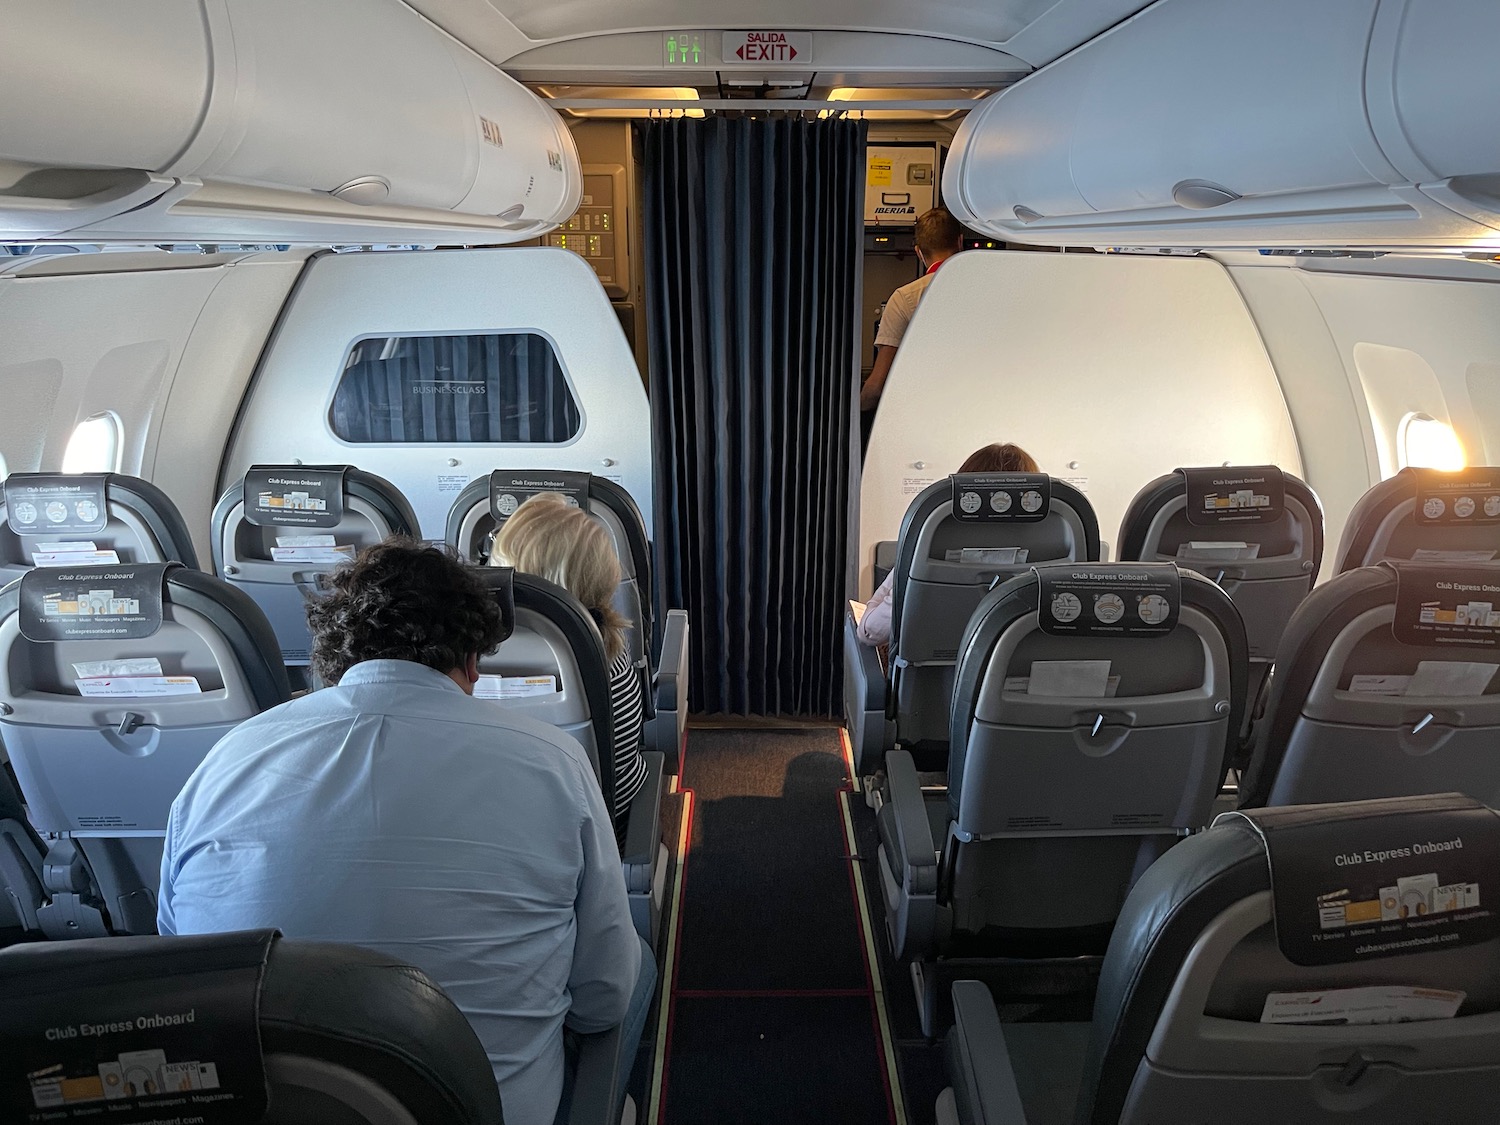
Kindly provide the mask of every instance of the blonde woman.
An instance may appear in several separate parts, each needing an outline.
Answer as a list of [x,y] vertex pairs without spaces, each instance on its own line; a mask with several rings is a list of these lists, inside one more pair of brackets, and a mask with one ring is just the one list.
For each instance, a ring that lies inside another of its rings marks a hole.
[[543,578],[567,590],[586,608],[599,627],[609,668],[614,735],[615,806],[612,811],[617,830],[623,829],[630,803],[645,782],[647,769],[642,753],[644,714],[641,679],[631,659],[625,631],[628,623],[613,607],[613,598],[621,580],[620,565],[608,532],[597,521],[556,493],[540,493],[524,502],[495,535],[489,564],[505,565]]

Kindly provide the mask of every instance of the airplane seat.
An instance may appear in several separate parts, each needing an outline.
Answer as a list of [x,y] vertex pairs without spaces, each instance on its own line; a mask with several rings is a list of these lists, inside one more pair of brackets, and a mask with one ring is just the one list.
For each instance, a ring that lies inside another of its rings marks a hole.
[[[45,901],[36,905],[37,926],[53,939],[154,932],[162,849],[171,802],[212,746],[240,721],[287,700],[291,694],[273,631],[247,595],[215,577],[173,563],[62,569],[38,568],[0,592],[0,729],[33,829],[51,838],[43,862]],[[10,898],[35,893],[26,876],[0,863]]]
[[493,537],[504,519],[529,497],[543,491],[560,492],[601,523],[610,534],[623,575],[615,596],[615,607],[630,624],[628,635],[632,658],[639,664],[646,690],[648,748],[664,753],[670,770],[675,771],[686,729],[688,680],[688,617],[684,610],[668,610],[663,623],[661,648],[653,654],[652,639],[656,621],[650,536],[641,513],[630,493],[615,481],[588,473],[565,471],[498,470],[470,482],[454,501],[447,518],[445,539],[465,561],[477,565],[488,564]]
[[[1489,1119],[1500,1087],[1500,939],[1492,917],[1462,916],[1453,904],[1500,861],[1497,815],[1473,800],[1451,795],[1316,806],[1221,815],[1211,829],[1181,843],[1144,874],[1126,901],[1105,959],[1091,1023],[1002,1023],[989,991],[979,981],[958,981],[951,990],[956,1019],[946,1044],[950,1086],[937,1100],[939,1125],[1076,1123],[1086,1125],[1205,1121],[1234,1125],[1275,1121],[1391,1125],[1414,1120],[1469,1121]],[[1464,840],[1463,852],[1389,854],[1393,843]],[[1356,866],[1339,861],[1377,853],[1386,858]]]
[[0,499],[0,587],[20,577],[35,565],[35,557],[44,543],[75,547],[74,551],[56,552],[46,564],[112,562],[96,552],[112,552],[119,563],[150,563],[174,561],[197,570],[199,562],[186,524],[173,501],[152,482],[123,474],[64,474],[15,472],[6,477]]
[[321,578],[359,550],[395,535],[419,536],[419,524],[406,498],[390,481],[352,466],[256,465],[220,497],[212,516],[212,549],[215,574],[250,596],[261,608],[276,633],[285,665],[299,669],[309,664],[311,639],[304,612],[307,601],[318,596]]
[[949,735],[949,709],[960,638],[976,606],[993,585],[1038,564],[1066,561],[1095,561],[1101,553],[1097,519],[1087,499],[1074,486],[1042,474],[978,474],[957,474],[929,486],[914,498],[903,520],[895,556],[888,673],[872,649],[860,642],[852,610],[845,614],[845,710],[858,773],[871,774],[891,746],[943,750]]
[[[1118,537],[1120,561],[1170,561],[1203,574],[1223,587],[1239,609],[1245,625],[1250,661],[1246,716],[1248,729],[1271,668],[1278,642],[1293,612],[1311,591],[1321,564],[1324,542],[1322,507],[1316,495],[1302,480],[1273,466],[1180,469],[1156,478],[1137,493],[1126,510]],[[1252,503],[1256,494],[1266,498],[1263,506]]]
[[[476,568],[515,628],[495,650],[482,656],[476,695],[498,699],[507,712],[523,714],[567,732],[584,747],[594,768],[607,809],[613,809],[616,789],[612,696],[603,640],[591,615],[567,591],[539,577],[507,567]],[[655,948],[665,891],[669,855],[662,839],[662,806],[665,795],[665,758],[660,752],[646,749],[647,779],[631,804],[620,852],[632,916],[639,934]]]
[[46,904],[43,880],[43,860],[47,847],[29,823],[19,793],[12,782],[10,766],[0,763],[0,936],[9,930],[22,936],[41,936],[36,911]]
[[[1170,563],[1051,565],[1010,579],[983,599],[963,636],[951,711],[952,734],[947,792],[922,788],[913,756],[901,749],[887,754],[886,800],[877,813],[879,873],[893,954],[916,964],[924,1029],[931,1035],[944,980],[962,965],[982,963],[1017,987],[1056,971],[1071,973],[1087,988],[1128,890],[1152,861],[1209,821],[1245,704],[1247,648],[1240,616],[1224,590],[1200,575]],[[997,957],[1025,961],[1025,966],[994,965]]]
[[1500,661],[1500,616],[1492,613],[1500,586],[1500,568],[1482,564],[1471,566],[1389,562],[1340,574],[1315,590],[1294,615],[1278,650],[1276,674],[1248,767],[1239,783],[1240,807],[1313,803],[1459,791],[1491,805],[1500,805],[1500,763],[1493,751],[1500,734],[1500,684],[1494,674]]
[[1336,574],[1388,560],[1397,561],[1467,563],[1494,561],[1500,551],[1500,467],[1472,466],[1455,472],[1409,467],[1372,486],[1356,503],[1345,524],[1337,555]]
[[[24,1120],[43,1111],[128,1109],[136,1090],[200,1097],[211,1120],[259,1121],[271,1125],[412,1125],[416,1122],[502,1125],[502,1105],[488,1057],[465,1017],[432,979],[411,965],[360,947],[282,939],[274,929],[193,936],[146,936],[15,947],[0,953],[0,985],[8,999],[0,1018],[0,1041],[11,1045],[0,1057],[0,1104]],[[46,1036],[47,1028],[115,1028],[78,1037]]]

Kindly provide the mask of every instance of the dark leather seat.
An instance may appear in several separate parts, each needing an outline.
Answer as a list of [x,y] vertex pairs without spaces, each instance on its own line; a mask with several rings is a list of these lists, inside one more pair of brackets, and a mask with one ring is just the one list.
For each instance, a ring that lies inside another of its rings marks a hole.
[[1500,480],[1500,467],[1472,467],[1450,474],[1436,470],[1407,468],[1372,486],[1354,505],[1345,523],[1333,570],[1337,574],[1385,560],[1412,561],[1441,561],[1444,554],[1453,562],[1462,553],[1477,552],[1492,559],[1500,558],[1500,524],[1489,521],[1468,525],[1455,521],[1432,524],[1419,522],[1416,507],[1424,476],[1434,483],[1447,479],[1481,479],[1492,475]]
[[[1184,1122],[1249,1125],[1272,1121],[1333,1125],[1355,1120],[1376,1125],[1490,1120],[1500,1091],[1500,938],[1459,947],[1423,942],[1411,953],[1310,966],[1290,961],[1281,949],[1273,916],[1273,885],[1265,844],[1251,823],[1232,813],[1173,849],[1146,872],[1125,903],[1105,960],[1091,1024],[1002,1024],[985,986],[969,980],[953,985],[956,1022],[947,1044],[951,1086],[938,1100],[940,1125],[1058,1125],[1155,1125]],[[1302,1025],[1261,1023],[1268,996],[1372,986],[1460,991],[1464,996],[1456,1017],[1396,1023]],[[1339,819],[1340,848],[1382,847],[1407,815],[1495,817],[1476,803],[1448,795],[1317,807],[1308,816],[1328,823]],[[1324,857],[1335,884],[1358,875],[1340,875]],[[1417,857],[1417,866],[1444,866],[1430,857]]]
[[[279,939],[274,932],[247,932],[198,936],[114,938],[17,946],[0,953],[0,989],[8,998],[0,1014],[0,1043],[18,1044],[29,1026],[21,1023],[27,1013],[46,1008],[60,1024],[85,1018],[97,1026],[118,1017],[193,1009],[198,1019],[210,1020],[217,1011],[197,982],[201,974],[251,967],[243,999],[258,1008],[259,1047],[252,1040],[231,1045],[262,1058],[270,1102],[262,1122],[271,1125],[502,1125],[501,1103],[487,1055],[465,1018],[430,977],[410,965],[362,948]],[[0,1090],[27,1089],[20,1051],[0,1049]],[[207,1053],[222,1032],[211,1025],[194,1029]],[[263,952],[264,969],[257,986],[252,968]]]

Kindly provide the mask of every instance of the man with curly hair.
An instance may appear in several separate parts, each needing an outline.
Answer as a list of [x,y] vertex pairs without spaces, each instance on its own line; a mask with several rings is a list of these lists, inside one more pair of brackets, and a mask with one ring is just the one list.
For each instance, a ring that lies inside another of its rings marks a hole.
[[163,935],[277,927],[289,937],[359,944],[414,963],[439,982],[471,1022],[491,1058],[508,1122],[547,1125],[558,1112],[565,1085],[564,1026],[585,1034],[623,1024],[627,1072],[643,1027],[656,972],[650,953],[633,929],[612,823],[584,749],[556,729],[472,696],[480,655],[494,648],[504,632],[499,609],[478,576],[446,552],[404,539],[368,548],[332,575],[330,595],[309,606],[313,670],[328,687],[249,719],[218,742],[171,807],[157,919]]

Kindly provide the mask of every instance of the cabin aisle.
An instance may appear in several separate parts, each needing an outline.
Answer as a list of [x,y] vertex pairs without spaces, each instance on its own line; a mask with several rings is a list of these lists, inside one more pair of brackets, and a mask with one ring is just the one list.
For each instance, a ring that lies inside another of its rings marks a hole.
[[899,1095],[888,1082],[888,1059],[858,906],[846,808],[849,774],[838,727],[787,731],[694,729],[689,734],[681,785],[693,793],[689,842],[677,919],[675,975],[670,967],[662,1074],[644,1118],[667,1125],[905,1122]]

